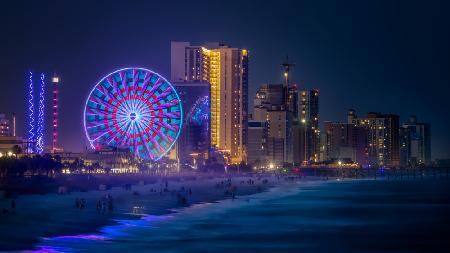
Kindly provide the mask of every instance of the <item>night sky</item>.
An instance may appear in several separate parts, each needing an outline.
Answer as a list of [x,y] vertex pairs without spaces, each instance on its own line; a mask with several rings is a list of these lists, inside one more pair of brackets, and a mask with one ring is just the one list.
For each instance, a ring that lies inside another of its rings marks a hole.
[[[432,123],[432,158],[450,157],[450,118],[448,114],[450,106],[450,20],[448,1],[229,1],[131,1],[59,1],[8,1],[2,3],[0,18],[1,37],[0,42],[0,112],[9,114],[16,111],[18,118],[18,135],[26,136],[27,70],[49,74],[60,73],[63,82],[60,88],[60,142],[63,149],[75,151],[83,150],[87,143],[83,129],[82,116],[85,99],[96,82],[109,72],[122,67],[139,66],[152,69],[170,78],[170,41],[190,41],[195,44],[218,41],[250,50],[250,99],[261,83],[281,82],[282,70],[280,65],[286,54],[297,64],[293,71],[293,81],[303,88],[319,88],[321,92],[321,120],[345,121],[347,109],[354,108],[361,117],[369,111],[400,114],[402,123],[413,113],[421,120]],[[47,111],[47,139],[45,143],[50,144],[50,111]],[[47,102],[51,99],[49,84]]]

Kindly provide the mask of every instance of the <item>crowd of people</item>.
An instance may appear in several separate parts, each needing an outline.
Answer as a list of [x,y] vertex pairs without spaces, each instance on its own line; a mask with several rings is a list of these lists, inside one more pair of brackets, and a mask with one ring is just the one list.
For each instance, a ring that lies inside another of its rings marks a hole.
[[[268,177],[254,176],[249,176],[247,177],[222,177],[216,178],[216,182],[214,187],[216,190],[223,191],[223,197],[228,198],[235,199],[238,193],[238,188],[245,187],[255,188],[257,193],[263,190],[265,184],[269,183]],[[165,179],[161,179],[161,181],[149,189],[149,193],[155,193],[161,196],[170,196],[171,199],[175,200],[178,205],[188,205],[192,200],[193,192],[191,187],[189,187],[189,182],[179,184],[180,179],[172,181],[169,189],[169,180]],[[112,213],[115,209],[113,197],[109,193],[96,200],[94,205],[98,214]],[[131,188],[135,188],[131,184],[127,184],[122,187],[125,191],[130,191],[136,201],[132,208],[134,214],[136,207],[139,207],[137,213],[142,213],[145,206],[143,196],[138,190]],[[85,198],[75,198],[75,208],[79,210],[87,209],[87,202]],[[16,200],[12,199],[9,208],[2,208],[2,214],[16,213]],[[181,179],[182,181],[197,180],[198,179]],[[281,180],[279,176],[277,180]],[[140,182],[141,186],[144,182]],[[175,185],[171,185],[173,181]]]
[[[109,194],[108,194],[104,196],[97,200],[96,205],[96,209],[98,214],[112,213],[114,209],[113,199],[111,195]],[[75,206],[77,209],[82,210],[86,208],[86,199],[82,198],[76,198],[75,202]]]

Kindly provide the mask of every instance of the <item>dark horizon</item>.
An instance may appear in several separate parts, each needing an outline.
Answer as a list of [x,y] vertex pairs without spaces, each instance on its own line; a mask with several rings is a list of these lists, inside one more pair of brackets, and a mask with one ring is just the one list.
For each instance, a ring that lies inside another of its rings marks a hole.
[[[244,2],[236,1],[170,2],[154,3],[143,1],[84,1],[70,2],[52,1],[38,2],[17,1],[5,3],[0,21],[4,37],[0,44],[0,64],[3,74],[0,97],[0,113],[17,113],[18,135],[26,136],[27,73],[30,69],[50,75],[57,73],[61,76],[60,99],[60,145],[68,151],[81,151],[87,143],[83,130],[82,115],[85,101],[92,87],[105,75],[116,69],[133,66],[148,68],[170,78],[170,41],[190,41],[197,45],[209,41],[221,41],[233,47],[247,48],[250,52],[250,105],[257,88],[263,83],[282,83],[282,62],[287,54],[296,64],[292,71],[293,81],[303,88],[318,88],[320,92],[320,121],[345,121],[347,110],[353,108],[360,117],[371,111],[401,115],[401,123],[407,121],[410,115],[416,115],[420,121],[431,123],[432,145],[432,158],[450,158],[450,132],[446,127],[450,122],[446,116],[450,103],[446,98],[450,90],[450,62],[449,3],[444,1],[424,2],[414,1],[343,2],[337,1],[321,1],[309,2],[287,1],[283,4],[264,1],[255,5],[253,1]],[[50,104],[46,103],[46,127],[50,130]],[[50,102],[50,82],[47,82],[47,102]],[[45,144],[51,144],[49,130]]]

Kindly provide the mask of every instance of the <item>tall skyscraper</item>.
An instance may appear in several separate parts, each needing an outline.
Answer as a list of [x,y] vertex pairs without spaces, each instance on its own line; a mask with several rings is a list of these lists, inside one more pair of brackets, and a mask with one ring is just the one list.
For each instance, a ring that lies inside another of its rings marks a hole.
[[368,139],[367,137],[369,163],[373,165],[390,166],[400,166],[399,131],[399,116],[391,114],[383,114],[375,112],[369,112],[365,118],[357,118],[355,113],[352,110],[348,118],[353,120],[353,124],[357,126],[361,126],[366,128],[368,133]]
[[211,112],[210,135],[211,146],[223,152],[229,159],[229,163],[239,163],[246,160],[246,152],[248,109],[248,52],[246,49],[232,48],[222,44],[216,43],[210,43],[203,46],[191,46],[189,42],[172,42],[171,47],[171,77],[172,81],[206,81],[210,83],[210,104]]
[[253,115],[253,120],[267,121],[268,132],[267,141],[267,151],[270,162],[280,164],[284,163],[293,164],[299,164],[305,162],[319,162],[320,140],[319,117],[319,91],[315,89],[298,91],[296,85],[287,85],[289,73],[285,71],[285,84],[263,84],[257,92],[254,100]]
[[431,135],[430,124],[426,123],[422,123],[417,121],[417,117],[411,116],[408,122],[404,123],[400,128],[400,146],[401,166],[411,166],[426,165],[430,164],[431,160]]
[[300,123],[300,131],[302,131],[302,136],[304,136],[305,143],[303,143],[304,148],[301,157],[304,157],[303,161],[319,162],[320,142],[319,115],[319,90],[315,89],[311,90],[302,90],[298,92],[298,114],[297,118]]
[[292,152],[290,130],[291,116],[291,112],[286,110],[285,91],[285,86],[282,84],[263,84],[257,92],[254,99],[253,112],[252,119],[254,120],[266,122],[267,132],[266,150],[268,162],[279,165],[282,165],[287,162],[292,162],[291,156]]

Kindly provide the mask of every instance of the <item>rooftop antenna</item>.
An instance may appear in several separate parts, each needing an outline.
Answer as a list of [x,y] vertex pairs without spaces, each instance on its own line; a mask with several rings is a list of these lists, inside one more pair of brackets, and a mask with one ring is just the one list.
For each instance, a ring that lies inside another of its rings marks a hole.
[[282,64],[282,65],[284,68],[284,81],[285,99],[285,106],[287,110],[289,107],[289,101],[288,101],[290,81],[290,75],[289,77],[290,68],[295,66],[295,63],[289,61],[289,58],[287,54],[286,57],[286,58]]

